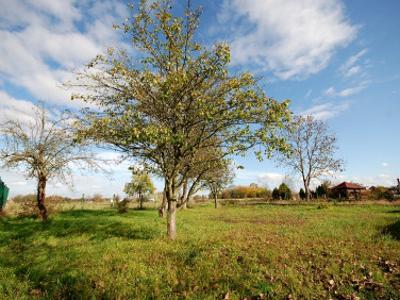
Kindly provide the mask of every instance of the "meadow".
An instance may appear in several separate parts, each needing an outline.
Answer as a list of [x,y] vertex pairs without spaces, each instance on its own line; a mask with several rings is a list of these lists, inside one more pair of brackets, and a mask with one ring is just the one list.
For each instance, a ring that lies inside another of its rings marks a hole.
[[290,206],[262,205],[238,207],[226,205],[216,209],[208,204],[178,212],[178,238],[173,242],[165,237],[166,220],[159,217],[156,209],[135,210],[131,208],[127,214],[119,214],[112,208],[68,209],[53,215],[47,224],[32,218],[6,217],[0,220],[0,299],[255,299],[400,299],[400,206],[390,205],[294,205]]

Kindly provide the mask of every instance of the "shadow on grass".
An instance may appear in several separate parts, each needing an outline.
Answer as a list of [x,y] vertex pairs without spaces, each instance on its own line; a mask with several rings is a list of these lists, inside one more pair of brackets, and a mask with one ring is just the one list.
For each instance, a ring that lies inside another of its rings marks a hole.
[[[107,298],[99,288],[76,263],[83,254],[80,241],[74,246],[74,238],[84,237],[82,242],[88,239],[95,243],[89,246],[101,250],[105,240],[116,237],[128,240],[150,240],[162,234],[150,224],[135,220],[147,213],[130,211],[124,215],[120,215],[111,210],[75,210],[73,211],[66,211],[53,216],[48,222],[44,223],[37,219],[29,218],[5,218],[0,220],[0,268],[5,267],[12,269],[17,278],[23,281],[28,279],[31,283],[29,288],[31,296],[43,299],[76,299]],[[56,241],[51,243],[46,242],[52,238],[60,239],[60,244]],[[71,247],[66,247],[65,241],[71,240]]]
[[3,233],[0,241],[0,245],[7,245],[10,241],[21,240],[28,241],[33,240],[37,237],[70,237],[84,235],[88,235],[90,240],[97,240],[102,241],[109,238],[116,237],[128,239],[150,240],[161,234],[149,225],[142,224],[126,223],[118,220],[123,216],[132,219],[137,218],[140,213],[130,213],[126,215],[119,215],[112,211],[82,210],[75,211],[67,211],[59,213],[57,217],[45,223],[31,218],[9,219],[3,219],[0,223],[0,231]]
[[58,213],[59,216],[72,217],[81,218],[81,217],[85,218],[92,217],[110,217],[118,215],[115,211],[111,210],[105,210],[107,209],[102,210],[86,209],[76,209],[72,210],[68,210],[62,211]]
[[398,220],[398,221],[383,228],[382,232],[383,234],[391,236],[392,238],[396,240],[400,240],[400,220]]
[[[19,288],[14,282],[30,282],[24,291],[26,297],[22,299],[89,299],[102,298],[92,281],[79,266],[72,262],[82,255],[78,250],[72,247],[65,248],[61,245],[57,246],[51,245],[44,243],[36,243],[22,239],[17,240],[12,240],[7,246],[2,249],[2,255],[0,258],[0,271],[3,267],[12,272],[10,278],[16,278],[11,283],[10,289]],[[13,291],[0,290],[0,299],[17,299]]]

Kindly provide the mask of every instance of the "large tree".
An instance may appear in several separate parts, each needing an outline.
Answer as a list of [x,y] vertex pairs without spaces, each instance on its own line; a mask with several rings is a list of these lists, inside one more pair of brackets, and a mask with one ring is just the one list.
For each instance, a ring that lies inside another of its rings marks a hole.
[[325,121],[315,119],[311,116],[298,116],[294,118],[292,127],[285,131],[286,135],[286,140],[290,147],[290,151],[276,156],[280,164],[289,168],[301,175],[307,200],[311,198],[310,187],[311,181],[338,171],[343,170],[343,160],[335,158],[335,152],[337,149],[336,140],[336,136],[330,132]]
[[233,74],[229,73],[230,50],[227,44],[219,43],[210,48],[196,42],[195,35],[199,24],[200,10],[190,8],[190,0],[182,17],[173,15],[174,10],[169,0],[149,1],[143,0],[136,6],[132,6],[130,18],[123,24],[117,27],[127,34],[133,46],[132,51],[109,49],[106,54],[97,56],[78,77],[78,82],[71,84],[88,89],[85,94],[73,96],[96,105],[97,109],[84,111],[81,124],[81,136],[102,144],[108,144],[145,166],[149,172],[161,174],[165,181],[165,192],[168,205],[167,234],[173,240],[177,232],[175,223],[178,195],[184,183],[191,175],[191,170],[204,163],[197,159],[204,148],[214,147],[220,149],[220,159],[230,154],[241,154],[258,144],[257,153],[260,157],[264,150],[268,152],[278,148],[285,149],[285,141],[276,134],[290,116],[288,109],[288,101],[279,102],[266,96],[252,75],[248,72]]
[[43,220],[47,220],[48,214],[45,203],[47,182],[52,179],[57,179],[66,183],[72,172],[72,168],[82,167],[99,168],[94,156],[88,149],[87,143],[76,143],[74,128],[70,125],[74,122],[67,113],[51,117],[44,107],[44,106],[34,108],[33,119],[26,123],[19,120],[9,120],[2,124],[0,128],[0,137],[2,147],[0,151],[0,159],[6,168],[16,168],[24,173],[29,178],[33,178],[37,180],[37,203],[40,215]]

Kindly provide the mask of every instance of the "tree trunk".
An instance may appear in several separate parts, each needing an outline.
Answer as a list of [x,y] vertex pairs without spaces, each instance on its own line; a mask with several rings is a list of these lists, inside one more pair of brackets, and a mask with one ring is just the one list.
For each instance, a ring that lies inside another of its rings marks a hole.
[[308,201],[310,201],[311,197],[309,187],[307,186],[305,187],[306,199]]
[[182,194],[180,198],[179,208],[181,209],[185,209],[187,208],[188,194],[188,182],[186,179],[183,183]]
[[182,205],[182,209],[187,209],[187,201],[184,201]]
[[170,240],[174,240],[176,237],[176,216],[177,208],[178,192],[177,194],[178,189],[175,184],[176,180],[177,179],[173,177],[169,180],[167,180],[166,185],[166,196],[168,204],[167,217],[167,235]]
[[303,180],[305,190],[306,198],[307,201],[310,201],[310,195],[311,197],[310,192],[309,184],[308,180],[304,179],[306,180]]
[[159,216],[162,218],[164,218],[166,213],[167,207],[167,201],[166,194],[166,190],[164,189],[163,195],[162,202],[159,209]]
[[48,218],[48,213],[45,204],[45,192],[47,180],[45,177],[39,177],[38,181],[37,192],[37,203],[40,214],[41,217],[43,221],[46,221]]
[[167,233],[168,237],[170,240],[174,240],[176,236],[176,217],[177,203],[176,198],[172,197],[174,198],[168,199],[168,205],[167,224]]
[[141,195],[139,195],[139,209],[142,210],[143,208],[143,196]]
[[217,208],[218,208],[218,203],[217,194],[215,194],[214,197],[214,207]]

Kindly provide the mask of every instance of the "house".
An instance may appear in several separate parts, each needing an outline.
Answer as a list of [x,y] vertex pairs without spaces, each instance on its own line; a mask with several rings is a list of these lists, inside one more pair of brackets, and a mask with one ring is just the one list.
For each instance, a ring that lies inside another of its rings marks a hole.
[[366,188],[358,184],[353,183],[349,182],[343,182],[338,185],[332,188],[332,189],[336,196],[340,199],[342,198],[347,199],[353,199],[357,200],[361,198],[361,192],[366,189]]

